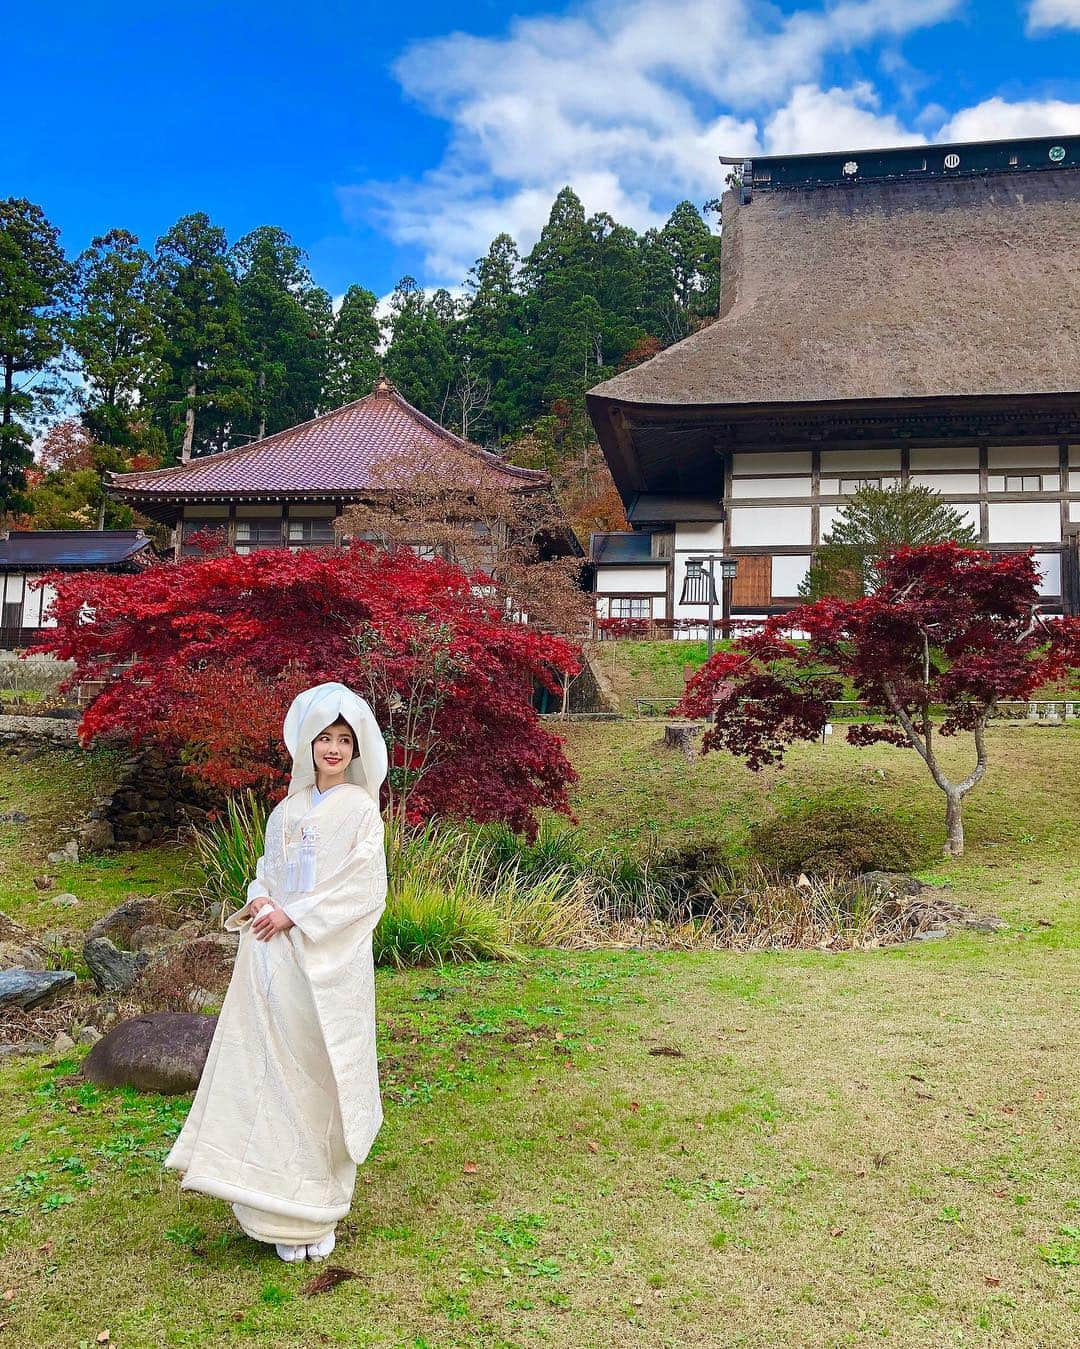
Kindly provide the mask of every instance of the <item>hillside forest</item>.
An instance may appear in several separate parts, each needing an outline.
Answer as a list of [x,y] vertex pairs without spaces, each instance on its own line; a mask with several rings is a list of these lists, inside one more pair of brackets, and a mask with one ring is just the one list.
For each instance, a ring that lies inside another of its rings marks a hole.
[[385,305],[364,285],[352,284],[338,301],[314,282],[304,253],[281,227],[262,226],[234,242],[202,212],[184,216],[149,248],[123,227],[112,229],[71,258],[41,207],[19,197],[0,201],[0,517],[20,527],[72,528],[131,525],[131,511],[103,497],[104,473],[162,466],[249,443],[368,393],[381,367],[410,402],[449,428],[521,465],[548,469],[579,532],[622,525],[622,509],[592,434],[584,403],[585,390],[710,322],[719,301],[719,237],[693,203],[681,201],[663,226],[639,233],[602,212],[587,217],[579,198],[568,186],[559,192],[536,243],[523,257],[511,236],[500,233],[458,288],[427,290],[407,275]]

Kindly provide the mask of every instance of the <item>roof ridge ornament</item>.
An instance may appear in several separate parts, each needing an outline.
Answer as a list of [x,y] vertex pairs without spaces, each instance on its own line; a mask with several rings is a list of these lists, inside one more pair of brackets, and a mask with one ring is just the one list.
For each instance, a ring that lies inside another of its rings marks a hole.
[[384,369],[381,369],[373,387],[372,396],[379,398],[390,398],[398,394],[396,386],[386,374]]

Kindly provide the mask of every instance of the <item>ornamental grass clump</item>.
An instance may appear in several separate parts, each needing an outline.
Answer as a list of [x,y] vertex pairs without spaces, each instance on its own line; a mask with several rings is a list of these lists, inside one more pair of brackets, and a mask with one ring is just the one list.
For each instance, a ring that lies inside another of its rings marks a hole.
[[245,903],[248,883],[254,878],[256,863],[262,853],[268,807],[253,791],[228,797],[224,813],[195,835],[197,854],[205,876],[201,894],[210,903],[222,903],[229,907]]
[[520,946],[567,946],[584,944],[591,917],[582,884],[565,866],[531,873],[513,856],[500,854],[479,830],[452,825],[428,825],[401,838],[391,858],[387,909],[375,933],[376,962],[393,965],[443,963],[472,959],[512,959]]

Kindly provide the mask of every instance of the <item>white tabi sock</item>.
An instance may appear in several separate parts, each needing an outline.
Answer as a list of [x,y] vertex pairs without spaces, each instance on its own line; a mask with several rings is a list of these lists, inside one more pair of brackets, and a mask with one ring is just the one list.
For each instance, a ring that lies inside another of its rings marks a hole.
[[336,1244],[336,1232],[332,1231],[327,1237],[323,1238],[320,1242],[307,1245],[306,1250],[308,1258],[313,1260],[324,1259],[332,1252]]

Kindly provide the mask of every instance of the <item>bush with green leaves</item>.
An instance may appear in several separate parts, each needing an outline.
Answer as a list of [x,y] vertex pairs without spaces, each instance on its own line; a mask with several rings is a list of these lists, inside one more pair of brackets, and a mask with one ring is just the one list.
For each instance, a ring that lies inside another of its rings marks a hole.
[[928,861],[928,847],[917,829],[904,820],[870,809],[831,800],[806,803],[784,814],[761,821],[752,828],[747,846],[755,862],[782,875],[849,875],[875,871],[907,872]]

